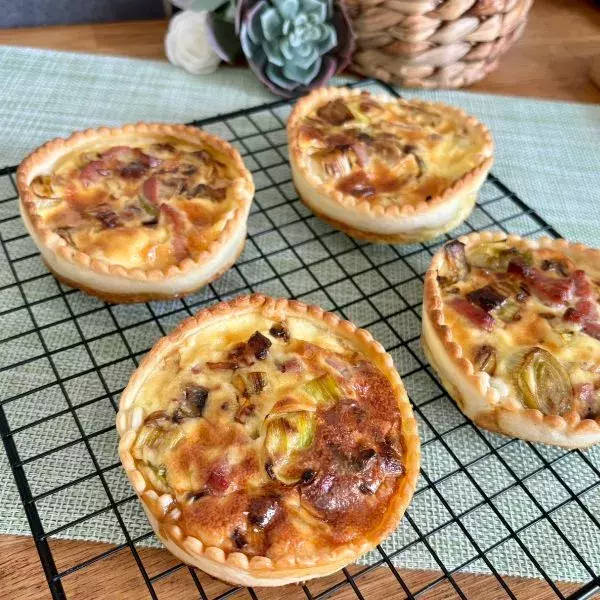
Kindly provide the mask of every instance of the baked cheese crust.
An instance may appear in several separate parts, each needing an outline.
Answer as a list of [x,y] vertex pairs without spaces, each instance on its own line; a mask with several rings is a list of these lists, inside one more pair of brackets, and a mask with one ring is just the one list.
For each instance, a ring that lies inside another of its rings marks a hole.
[[356,237],[383,242],[412,242],[430,239],[455,227],[466,218],[473,208],[477,193],[491,166],[493,146],[490,134],[483,125],[460,110],[445,105],[373,95],[364,91],[339,88],[323,88],[315,91],[297,102],[288,122],[288,136],[293,179],[300,196],[314,212],[335,226]]
[[584,447],[600,441],[600,251],[559,240],[543,239],[536,241],[487,232],[471,234],[448,243],[436,254],[426,277],[423,328],[423,344],[433,367],[437,370],[446,388],[466,414],[482,427],[528,440],[570,447]]
[[175,333],[158,343],[131,380],[122,397],[117,423],[122,437],[119,455],[161,539],[179,556],[215,576],[242,585],[279,585],[333,572],[374,546],[397,525],[412,495],[419,469],[419,445],[416,426],[405,391],[390,358],[368,333],[320,309],[290,301],[251,296],[215,306],[186,321]]
[[[91,130],[74,135],[67,140],[55,140],[35,152],[22,163],[17,176],[23,217],[50,268],[60,277],[108,299],[121,296],[137,299],[178,296],[196,289],[232,263],[243,246],[246,219],[253,191],[252,181],[237,152],[228,144],[193,127],[139,124],[118,129]],[[114,276],[108,284],[103,275]]]

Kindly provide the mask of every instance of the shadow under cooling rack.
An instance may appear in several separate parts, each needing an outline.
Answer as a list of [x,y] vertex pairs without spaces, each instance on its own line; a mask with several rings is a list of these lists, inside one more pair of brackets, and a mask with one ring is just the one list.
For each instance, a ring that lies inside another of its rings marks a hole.
[[[247,247],[235,266],[212,284],[183,300],[128,306],[110,305],[58,284],[45,268],[19,217],[13,167],[0,170],[0,378],[0,431],[53,599],[87,597],[104,582],[117,580],[125,573],[127,590],[136,598],[355,598],[588,598],[598,590],[600,566],[600,524],[600,450],[568,451],[513,440],[479,430],[456,409],[430,369],[419,346],[422,281],[432,254],[449,236],[432,243],[407,246],[377,246],[355,241],[320,221],[299,202],[289,174],[285,124],[292,103],[283,101],[193,123],[230,141],[240,151],[256,182],[256,196],[249,219]],[[324,579],[276,590],[232,588],[178,562],[156,546],[156,540],[118,462],[114,421],[119,395],[136,365],[155,341],[196,310],[240,293],[259,292],[318,304],[370,330],[393,356],[419,420],[423,456],[422,473],[415,497],[399,529],[359,563]],[[472,215],[453,235],[484,229],[499,229],[528,236],[559,234],[491,174]],[[357,85],[394,96],[393,88],[372,80]],[[69,539],[105,542],[76,546]]]

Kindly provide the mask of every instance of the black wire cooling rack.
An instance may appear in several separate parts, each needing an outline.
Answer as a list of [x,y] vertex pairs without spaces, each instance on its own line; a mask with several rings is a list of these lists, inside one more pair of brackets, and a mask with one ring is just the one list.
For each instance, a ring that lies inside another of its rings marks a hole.
[[[115,598],[171,598],[186,577],[185,597],[318,598],[591,598],[600,587],[598,501],[600,489],[600,456],[590,451],[567,451],[521,442],[481,431],[459,413],[434,376],[419,347],[422,280],[432,254],[443,241],[407,246],[377,246],[355,241],[318,220],[298,200],[290,179],[285,130],[291,102],[283,101],[193,123],[230,140],[240,151],[254,176],[257,191],[248,224],[249,234],[245,251],[231,271],[200,292],[184,300],[132,306],[108,305],[59,284],[47,271],[19,218],[13,166],[0,171],[0,375],[1,379],[0,432],[53,599],[98,597],[91,586],[83,596],[70,582],[100,576],[112,578],[115,561],[137,563],[141,585],[134,593],[128,581]],[[401,526],[402,531],[384,542],[363,561],[323,580],[277,590],[232,588],[176,561],[158,570],[143,546],[154,538],[148,522],[131,517],[140,506],[124,478],[117,456],[114,420],[119,395],[143,354],[183,318],[203,307],[239,294],[257,291],[316,303],[370,329],[394,356],[419,420],[423,459],[419,488]],[[529,236],[560,235],[494,176],[488,176],[475,211],[454,235],[482,229],[497,229]],[[93,530],[93,538],[113,541],[88,555],[56,554],[57,537],[86,539]],[[395,95],[393,88],[372,81],[356,85]]]

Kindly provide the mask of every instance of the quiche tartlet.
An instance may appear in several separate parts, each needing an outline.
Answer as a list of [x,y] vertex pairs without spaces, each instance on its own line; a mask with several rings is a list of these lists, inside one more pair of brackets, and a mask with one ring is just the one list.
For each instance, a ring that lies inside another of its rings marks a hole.
[[448,243],[434,256],[425,281],[422,342],[426,354],[446,389],[467,416],[483,428],[528,440],[566,447],[587,447],[600,441],[600,251],[564,241],[545,238],[535,241],[498,233],[472,233]]
[[141,123],[117,128],[80,131],[65,139],[54,139],[30,154],[19,167],[17,177],[21,215],[47,266],[62,282],[112,302],[137,302],[185,295],[205,285],[232,265],[243,248],[246,232],[246,221],[254,190],[252,179],[237,151],[220,139],[191,126]]
[[257,295],[242,297],[199,312],[156,345],[132,377],[121,399],[117,421],[120,458],[154,529],[167,548],[180,559],[232,584],[275,586],[333,573],[376,545],[397,526],[413,494],[419,470],[419,442],[416,423],[405,390],[391,358],[369,333],[314,306]]
[[488,130],[474,118],[455,108],[439,104],[372,95],[368,92],[343,88],[324,88],[315,91],[297,102],[288,122],[288,137],[293,180],[300,197],[317,216],[352,236],[376,242],[393,243],[410,243],[431,239],[459,225],[472,211],[477,194],[492,164],[493,143]]

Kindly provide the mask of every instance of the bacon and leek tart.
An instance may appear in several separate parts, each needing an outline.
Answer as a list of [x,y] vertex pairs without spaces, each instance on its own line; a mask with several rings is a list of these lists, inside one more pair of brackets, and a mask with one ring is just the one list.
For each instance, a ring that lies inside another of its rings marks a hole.
[[253,182],[238,153],[229,144],[194,127],[179,125],[141,123],[112,129],[104,128],[79,132],[66,139],[54,139],[25,158],[18,171],[17,179],[22,217],[47,266],[61,281],[107,300],[117,302],[134,302],[182,296],[203,286],[231,266],[241,251],[245,241],[247,216],[254,191]]
[[472,211],[477,194],[492,164],[493,143],[488,130],[474,118],[455,108],[439,104],[372,95],[367,92],[342,88],[325,88],[313,92],[296,104],[288,123],[288,136],[293,179],[300,197],[319,217],[352,236],[377,242],[409,243],[431,239],[459,225]]
[[314,306],[255,295],[216,305],[188,319],[175,332],[157,344],[134,375],[122,396],[117,422],[120,435],[120,458],[157,534],[169,550],[184,561],[232,584],[267,586],[281,585],[333,573],[376,545],[397,526],[412,496],[419,470],[419,442],[416,424],[404,387],[390,357],[369,333]]
[[466,415],[483,428],[527,440],[568,447],[587,447],[600,440],[600,251],[562,240],[541,239],[537,241],[496,233],[473,233],[448,243],[434,256],[426,277],[423,316],[423,345],[431,365],[438,373],[444,386]]

